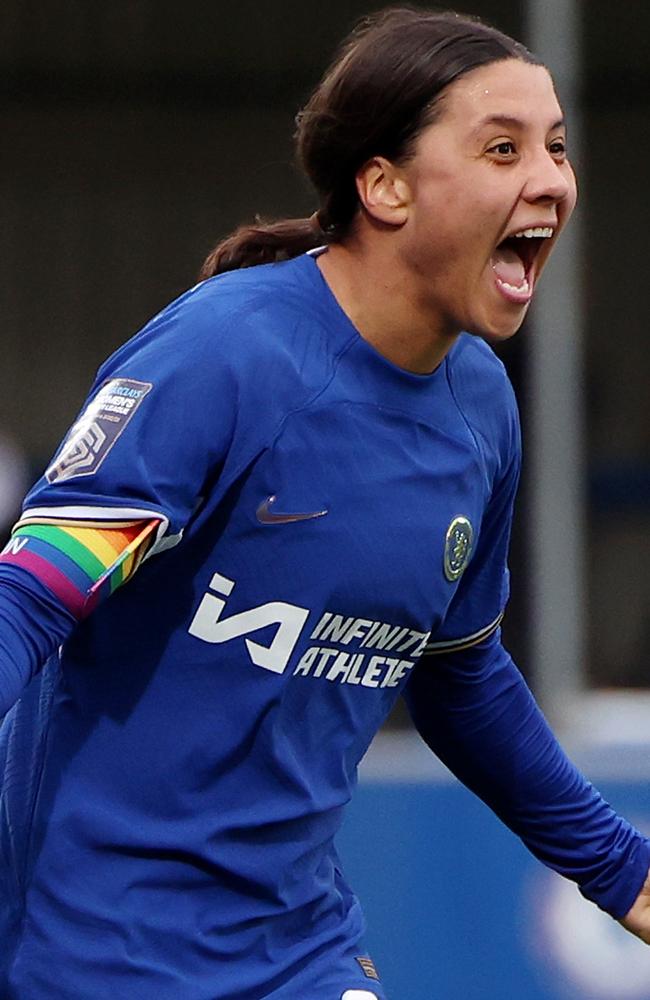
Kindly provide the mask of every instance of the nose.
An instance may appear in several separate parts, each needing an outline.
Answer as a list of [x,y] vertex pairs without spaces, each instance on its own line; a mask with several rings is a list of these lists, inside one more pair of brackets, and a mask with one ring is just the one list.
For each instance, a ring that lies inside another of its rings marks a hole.
[[571,167],[566,160],[561,162],[554,159],[545,148],[537,154],[531,163],[529,175],[523,193],[525,200],[531,203],[542,203],[555,204],[568,199],[575,200],[575,178]]

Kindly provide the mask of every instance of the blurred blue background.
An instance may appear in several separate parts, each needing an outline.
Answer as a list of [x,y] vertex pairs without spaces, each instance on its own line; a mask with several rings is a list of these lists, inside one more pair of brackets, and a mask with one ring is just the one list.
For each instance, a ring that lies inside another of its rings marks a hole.
[[[542,867],[492,813],[409,739],[380,739],[362,771],[362,780],[337,844],[349,879],[362,901],[369,927],[366,944],[390,997],[396,1000],[650,1000],[650,949],[623,930],[617,923],[582,898],[574,885]],[[594,755],[580,760],[615,807],[650,835],[649,755],[634,750],[605,765]]]

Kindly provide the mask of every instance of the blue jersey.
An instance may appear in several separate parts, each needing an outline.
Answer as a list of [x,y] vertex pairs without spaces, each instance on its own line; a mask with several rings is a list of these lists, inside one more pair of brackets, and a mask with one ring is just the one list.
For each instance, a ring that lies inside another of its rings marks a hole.
[[102,366],[78,424],[28,498],[25,512],[81,521],[159,518],[159,538],[134,578],[77,627],[59,655],[6,719],[4,752],[12,761],[0,842],[15,874],[3,877],[13,900],[7,997],[51,1000],[54,967],[59,999],[134,997],[138,1000],[337,1000],[349,989],[384,997],[362,946],[363,915],[341,872],[333,841],[356,780],[356,767],[424,651],[447,653],[481,641],[497,628],[507,595],[506,553],[519,466],[519,431],[513,394],[502,365],[482,341],[464,334],[430,376],[407,373],[380,356],[355,330],[324,282],[313,255],[236,272],[203,282],[166,309]]

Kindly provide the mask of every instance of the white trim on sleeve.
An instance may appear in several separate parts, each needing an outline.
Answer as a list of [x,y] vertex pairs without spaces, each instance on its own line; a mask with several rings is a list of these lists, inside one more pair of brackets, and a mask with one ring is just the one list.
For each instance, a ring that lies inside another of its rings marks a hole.
[[182,539],[183,531],[176,535],[165,536],[169,526],[169,519],[159,511],[151,509],[132,507],[69,506],[26,508],[16,526],[36,521],[57,521],[82,522],[98,526],[107,522],[118,522],[155,519],[160,521],[154,542],[147,553],[146,558],[156,553],[172,547]]
[[465,637],[437,642],[429,642],[425,648],[424,655],[433,655],[459,651],[475,645],[487,638],[497,629],[503,618],[503,612],[501,612],[494,621],[482,629]]

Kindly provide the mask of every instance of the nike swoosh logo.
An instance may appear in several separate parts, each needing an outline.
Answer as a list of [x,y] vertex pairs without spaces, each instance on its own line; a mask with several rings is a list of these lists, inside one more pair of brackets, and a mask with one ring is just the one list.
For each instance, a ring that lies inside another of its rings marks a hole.
[[327,509],[312,512],[298,513],[285,513],[275,512],[271,510],[277,499],[275,495],[271,495],[259,505],[256,512],[256,516],[259,522],[263,524],[270,524],[289,523],[318,518],[324,516],[328,513]]

